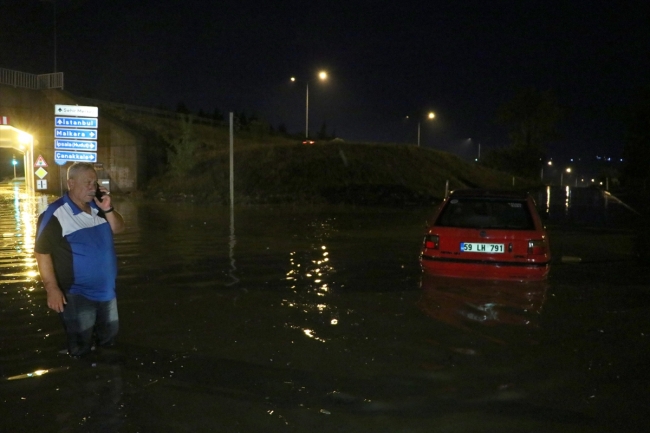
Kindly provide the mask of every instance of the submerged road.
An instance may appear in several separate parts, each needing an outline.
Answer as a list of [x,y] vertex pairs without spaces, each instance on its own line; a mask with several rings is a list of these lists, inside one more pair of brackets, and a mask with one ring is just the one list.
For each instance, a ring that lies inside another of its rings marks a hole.
[[251,207],[231,209],[190,204],[138,202],[124,197],[115,204],[127,221],[128,231],[116,237],[119,265],[118,292],[121,326],[118,346],[76,362],[59,353],[65,340],[56,314],[48,310],[32,256],[35,218],[52,197],[25,196],[20,185],[4,184],[0,186],[0,314],[0,400],[3,431],[12,432],[497,432],[647,432],[648,340],[650,332],[650,271],[635,259],[635,214],[613,200],[605,202],[598,197],[548,200],[548,222],[554,260],[549,280],[542,284],[438,280],[422,274],[416,261],[426,220],[433,210],[422,208],[390,209],[350,207]]

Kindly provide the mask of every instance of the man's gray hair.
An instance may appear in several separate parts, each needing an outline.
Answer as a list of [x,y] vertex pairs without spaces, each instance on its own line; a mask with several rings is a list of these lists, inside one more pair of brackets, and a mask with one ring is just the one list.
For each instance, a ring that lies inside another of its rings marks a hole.
[[67,175],[67,179],[74,179],[78,173],[82,171],[86,171],[90,170],[95,171],[95,168],[93,164],[88,162],[75,162],[68,168]]

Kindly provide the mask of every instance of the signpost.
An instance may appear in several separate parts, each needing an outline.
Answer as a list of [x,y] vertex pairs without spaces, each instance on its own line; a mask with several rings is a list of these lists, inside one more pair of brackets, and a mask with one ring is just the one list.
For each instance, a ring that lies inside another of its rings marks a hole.
[[60,165],[64,165],[65,163],[70,161],[75,162],[79,161],[82,162],[97,162],[97,154],[93,152],[83,152],[61,151],[55,151],[55,161]]
[[55,163],[59,165],[64,165],[70,161],[75,162],[79,161],[90,162],[97,162],[98,139],[98,107],[71,105],[65,105],[55,104],[55,126],[54,133]]
[[35,167],[47,167],[48,165],[42,156],[43,155],[39,155],[35,163],[34,164]]
[[97,131],[88,129],[67,129],[55,128],[55,138],[68,138],[85,139],[89,139],[93,140],[97,138]]
[[55,117],[55,127],[68,127],[95,128],[95,130],[98,126],[98,118],[68,117]]
[[87,106],[69,105],[65,105],[55,104],[55,115],[68,116],[75,116],[98,117],[98,107]]
[[97,141],[83,140],[55,140],[55,149],[68,150],[93,151],[97,151]]
[[47,181],[43,178],[49,173],[45,169],[48,165],[44,158],[40,154],[33,166],[39,168],[33,173],[40,178],[36,180],[36,190],[42,190],[47,189]]

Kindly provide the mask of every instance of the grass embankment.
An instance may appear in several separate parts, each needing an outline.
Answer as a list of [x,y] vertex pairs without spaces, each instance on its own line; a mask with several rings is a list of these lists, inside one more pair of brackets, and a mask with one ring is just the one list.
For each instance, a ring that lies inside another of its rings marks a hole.
[[[389,205],[428,204],[439,201],[445,194],[447,180],[451,189],[474,187],[513,189],[513,176],[463,161],[451,154],[417,146],[400,144],[352,143],[341,141],[319,142],[314,145],[302,145],[299,139],[291,139],[263,132],[263,127],[257,130],[236,132],[234,140],[234,174],[235,198],[237,203],[344,203]],[[169,197],[174,196],[224,203],[229,202],[229,131],[227,127],[215,127],[195,124],[192,131],[199,145],[194,154],[193,170],[185,176],[157,176],[149,182],[148,190]],[[178,122],[147,119],[143,117],[131,125],[143,130],[156,130],[159,136],[181,134]],[[517,178],[514,187],[520,189],[530,188],[533,184]]]

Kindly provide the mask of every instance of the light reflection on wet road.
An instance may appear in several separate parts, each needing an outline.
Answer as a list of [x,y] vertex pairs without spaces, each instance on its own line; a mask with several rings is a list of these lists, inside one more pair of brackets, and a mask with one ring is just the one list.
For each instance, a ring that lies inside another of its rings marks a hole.
[[[650,294],[647,270],[637,265],[629,251],[633,233],[612,221],[627,217],[615,207],[584,222],[564,210],[560,219],[550,212],[551,246],[556,257],[549,281],[540,285],[438,280],[420,275],[417,256],[429,209],[255,207],[236,209],[234,225],[228,209],[162,202],[145,205],[123,197],[116,205],[127,221],[128,232],[115,238],[119,262],[118,297],[121,321],[120,345],[112,352],[95,353],[88,360],[74,361],[58,353],[64,342],[57,316],[47,309],[32,255],[35,217],[47,202],[23,195],[20,188],[0,184],[1,279],[0,286],[0,393],[5,431],[154,432],[283,432],[407,432],[545,432],[646,431]],[[562,257],[580,257],[581,262],[561,261]]]

